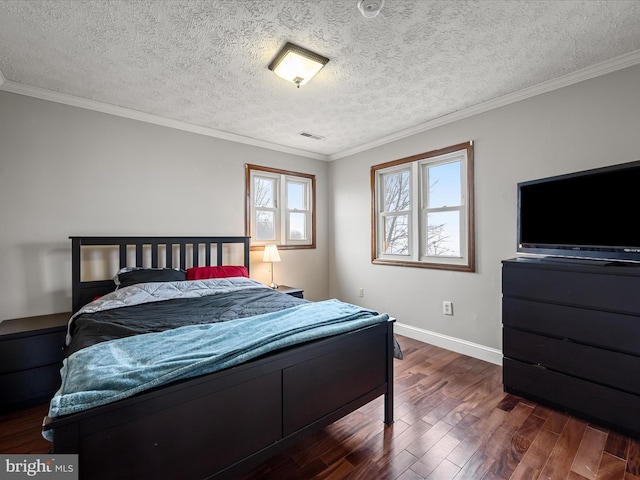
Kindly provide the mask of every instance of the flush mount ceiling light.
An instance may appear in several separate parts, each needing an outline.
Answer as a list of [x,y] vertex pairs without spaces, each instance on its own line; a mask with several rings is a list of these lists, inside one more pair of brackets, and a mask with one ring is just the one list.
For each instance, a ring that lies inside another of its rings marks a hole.
[[357,7],[365,18],[372,18],[378,15],[381,9],[384,4],[384,0],[358,0]]
[[297,85],[298,88],[302,85],[306,84],[330,59],[288,42],[287,42],[271,63],[268,68],[280,77]]

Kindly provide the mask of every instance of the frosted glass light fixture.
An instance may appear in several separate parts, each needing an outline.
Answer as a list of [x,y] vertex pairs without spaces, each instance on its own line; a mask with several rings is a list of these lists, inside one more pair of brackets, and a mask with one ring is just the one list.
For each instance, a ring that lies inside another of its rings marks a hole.
[[330,59],[288,42],[287,42],[271,63],[268,68],[280,77],[297,85],[298,88],[302,85],[306,84]]
[[267,244],[264,249],[263,258],[263,262],[267,263],[271,263],[271,282],[270,287],[274,289],[278,287],[274,282],[273,273],[273,262],[280,262],[281,260],[276,244]]

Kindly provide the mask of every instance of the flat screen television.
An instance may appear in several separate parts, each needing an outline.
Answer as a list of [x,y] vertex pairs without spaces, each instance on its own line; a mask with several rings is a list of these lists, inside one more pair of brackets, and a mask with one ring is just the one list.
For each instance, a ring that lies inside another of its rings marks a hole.
[[518,183],[518,220],[517,224],[518,252],[552,256],[598,259],[627,262],[640,262],[640,161]]

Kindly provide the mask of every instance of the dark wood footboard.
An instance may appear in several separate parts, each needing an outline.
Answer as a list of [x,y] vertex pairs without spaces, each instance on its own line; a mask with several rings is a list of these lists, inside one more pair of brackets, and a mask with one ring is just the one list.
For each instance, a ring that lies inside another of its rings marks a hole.
[[46,428],[54,431],[53,453],[78,453],[81,478],[93,479],[148,478],[179,479],[230,478],[250,468],[380,396],[385,395],[384,422],[393,423],[393,321],[293,347],[220,372],[180,382],[105,406],[48,421]]

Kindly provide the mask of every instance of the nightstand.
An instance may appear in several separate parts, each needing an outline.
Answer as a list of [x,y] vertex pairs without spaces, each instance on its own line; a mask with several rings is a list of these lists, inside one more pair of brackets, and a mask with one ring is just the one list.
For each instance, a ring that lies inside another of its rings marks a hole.
[[0,323],[0,411],[8,411],[27,407],[48,401],[60,385],[60,371],[63,355],[62,350],[71,313],[67,312],[55,314],[7,320]]
[[304,298],[303,295],[304,290],[299,288],[292,287],[284,285],[280,285],[274,290],[282,293],[286,294],[299,298]]

